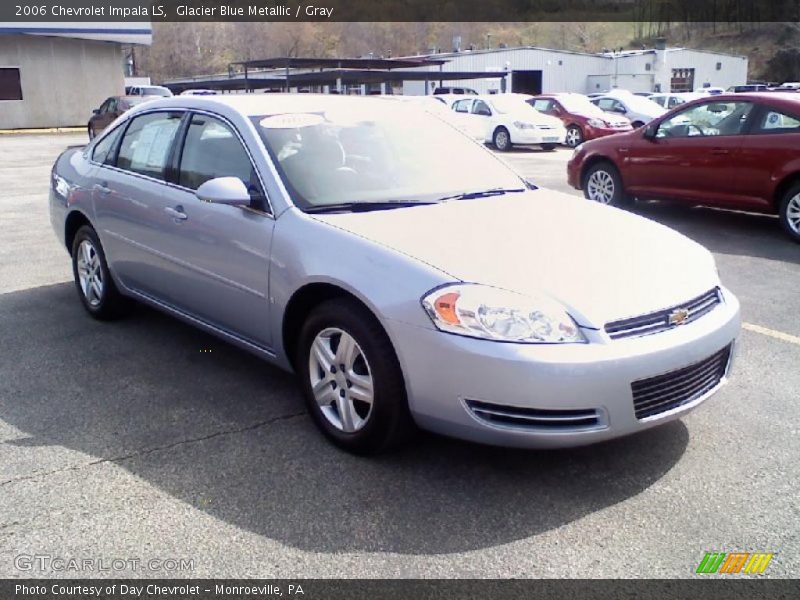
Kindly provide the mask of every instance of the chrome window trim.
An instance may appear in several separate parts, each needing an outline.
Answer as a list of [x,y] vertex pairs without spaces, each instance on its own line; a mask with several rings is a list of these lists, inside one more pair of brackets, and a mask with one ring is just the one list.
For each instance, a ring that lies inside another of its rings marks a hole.
[[93,160],[94,146],[102,139],[119,128],[126,125],[135,118],[149,114],[162,112],[177,113],[183,113],[184,117],[188,113],[191,117],[192,113],[204,114],[220,120],[230,127],[245,150],[261,186],[269,211],[260,211],[248,206],[239,207],[249,211],[275,220],[274,210],[262,176],[245,141],[236,127],[228,118],[208,110],[179,107],[173,108],[159,107],[140,111],[131,115],[108,132],[105,132],[93,142],[87,161],[96,166],[164,185],[168,187],[189,193],[197,199],[194,190],[178,184],[121,168],[103,163],[99,163]]

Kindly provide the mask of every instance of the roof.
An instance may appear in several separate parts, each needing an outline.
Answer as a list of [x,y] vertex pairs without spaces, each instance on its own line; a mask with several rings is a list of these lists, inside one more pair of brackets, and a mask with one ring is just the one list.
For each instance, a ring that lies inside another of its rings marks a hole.
[[292,57],[277,57],[275,58],[252,60],[231,63],[231,66],[239,66],[249,69],[307,68],[341,68],[368,69],[391,69],[441,65],[447,62],[442,60],[432,60],[421,58],[407,59],[377,58],[314,58]]
[[62,37],[68,38],[93,40],[126,44],[150,45],[152,41],[152,27],[150,22],[4,22],[0,22],[0,34],[15,34]]
[[274,94],[242,94],[203,96],[176,96],[151,100],[134,108],[133,110],[156,108],[180,108],[213,109],[222,105],[247,116],[258,116],[268,114],[315,112],[331,109],[358,110],[368,107],[385,107],[398,106],[385,101],[386,96],[358,96],[319,94],[298,94],[276,93]]

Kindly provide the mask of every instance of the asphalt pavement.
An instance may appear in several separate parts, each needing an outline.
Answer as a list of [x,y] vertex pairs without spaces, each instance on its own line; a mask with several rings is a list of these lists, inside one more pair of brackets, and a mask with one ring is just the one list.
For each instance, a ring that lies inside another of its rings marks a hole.
[[[713,250],[724,282],[740,297],[745,322],[731,383],[707,403],[678,422],[632,437],[586,448],[563,451],[520,451],[472,445],[425,434],[404,451],[371,459],[353,457],[330,446],[310,423],[293,377],[169,317],[139,306],[125,321],[99,324],[84,313],[71,280],[69,258],[51,231],[47,209],[48,170],[63,147],[84,141],[84,135],[0,136],[0,437],[0,577],[50,576],[189,577],[691,577],[706,552],[758,551],[775,553],[764,577],[800,576],[800,368],[800,246],[783,237],[775,218],[664,204],[640,205],[639,213],[675,228]],[[540,185],[567,193],[565,166],[570,150],[515,151],[501,157]],[[128,561],[122,570],[76,572],[26,567],[20,556]],[[186,561],[174,571],[169,559]]]

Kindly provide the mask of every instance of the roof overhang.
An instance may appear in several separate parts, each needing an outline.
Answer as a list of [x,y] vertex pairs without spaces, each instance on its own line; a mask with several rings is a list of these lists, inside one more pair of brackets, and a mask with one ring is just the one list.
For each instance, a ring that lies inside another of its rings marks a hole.
[[143,22],[0,22],[0,34],[17,34],[60,37],[93,40],[126,44],[152,45],[152,27],[151,22]]

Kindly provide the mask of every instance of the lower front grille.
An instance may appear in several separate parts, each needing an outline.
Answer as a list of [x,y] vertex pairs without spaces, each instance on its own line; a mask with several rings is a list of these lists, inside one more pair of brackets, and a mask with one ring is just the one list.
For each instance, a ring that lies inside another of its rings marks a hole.
[[726,372],[730,358],[731,347],[727,346],[713,355],[695,364],[658,376],[636,381],[631,384],[635,414],[638,420],[645,419],[692,402],[713,389],[720,383]]
[[469,411],[478,419],[491,424],[522,429],[562,431],[576,431],[603,428],[605,424],[598,410],[594,409],[562,409],[558,410],[527,408],[507,406],[466,399],[465,403]]

